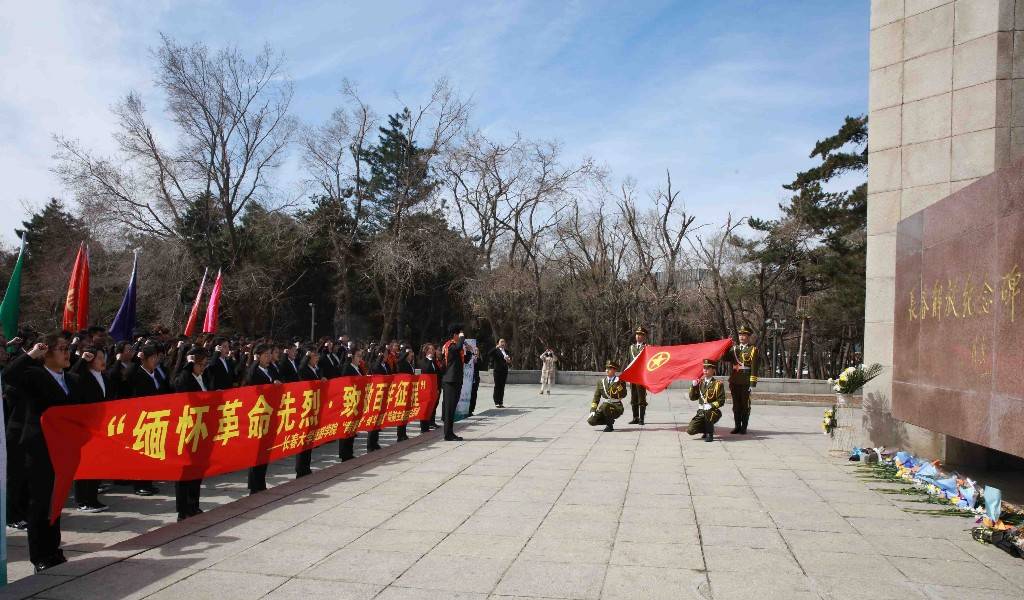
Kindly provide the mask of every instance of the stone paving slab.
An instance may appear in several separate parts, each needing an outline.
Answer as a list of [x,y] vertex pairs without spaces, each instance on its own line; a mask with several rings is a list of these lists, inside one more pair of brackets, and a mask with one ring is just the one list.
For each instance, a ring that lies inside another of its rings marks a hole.
[[[854,465],[827,455],[828,441],[821,433],[819,407],[755,407],[750,436],[729,435],[730,414],[719,424],[720,437],[711,445],[684,434],[693,407],[680,392],[652,396],[645,428],[622,424],[610,435],[585,425],[590,390],[559,388],[552,396],[536,397],[531,388],[515,386],[506,393],[506,410],[489,409],[458,426],[464,443],[445,443],[432,433],[341,465],[332,444],[315,452],[314,475],[292,482],[290,459],[271,466],[268,492],[245,498],[244,472],[204,482],[203,515],[174,524],[170,497],[139,498],[120,492],[104,497],[116,512],[88,515],[71,514],[63,520],[69,563],[40,575],[26,576],[28,562],[15,560],[10,571],[21,579],[0,592],[0,598],[71,600],[139,598],[269,598],[462,599],[773,598],[798,599],[921,598],[1024,598],[1024,563],[969,539],[970,519],[910,514],[900,496],[872,491],[886,485],[857,479]],[[24,553],[24,536],[14,535],[11,554]],[[486,407],[489,389],[481,389],[481,404]]]

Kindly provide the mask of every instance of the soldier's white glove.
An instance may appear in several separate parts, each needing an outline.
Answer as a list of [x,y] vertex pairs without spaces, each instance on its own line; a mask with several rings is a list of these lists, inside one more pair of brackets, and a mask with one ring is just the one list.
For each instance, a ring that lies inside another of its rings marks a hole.
[[588,417],[592,417],[596,415],[596,412],[592,411],[593,412],[589,413]]
[[710,410],[711,408],[711,404],[707,403],[705,403],[701,405],[701,408],[705,410]]

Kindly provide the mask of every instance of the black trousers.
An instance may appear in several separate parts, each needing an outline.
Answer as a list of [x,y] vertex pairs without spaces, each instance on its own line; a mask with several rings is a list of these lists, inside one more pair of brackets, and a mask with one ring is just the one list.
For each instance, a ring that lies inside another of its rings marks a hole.
[[28,541],[30,562],[36,563],[53,559],[58,552],[61,539],[59,519],[51,525],[49,518],[49,509],[55,481],[55,475],[43,437],[41,435],[36,439],[24,443],[25,459],[25,466],[28,477],[29,496],[28,513]]
[[750,385],[730,384],[729,387],[731,396],[734,419],[736,427],[743,429],[746,428],[751,410],[750,395]]
[[407,425],[400,425],[396,427],[397,441],[401,441],[407,438]]
[[371,451],[373,449],[379,448],[379,442],[380,430],[374,430],[367,433],[367,451]]
[[444,437],[449,438],[454,436],[454,418],[457,406],[461,393],[462,387],[462,383],[446,383],[442,383],[442,416],[444,432]]
[[268,468],[268,464],[262,464],[250,468],[248,472],[248,479],[247,483],[250,493],[255,493],[267,490],[266,481],[266,475]]
[[305,450],[296,455],[295,464],[295,472],[297,478],[311,474],[311,470],[312,448]]
[[339,440],[338,453],[339,451],[339,458],[343,460],[348,460],[354,458],[354,446],[355,436],[350,437]]
[[202,479],[178,481],[174,482],[175,492],[175,506],[179,517],[186,517],[198,514]]
[[79,506],[94,506],[99,504],[98,495],[98,491],[100,480],[75,480],[73,485],[75,502]]
[[496,406],[503,405],[503,401],[506,383],[508,375],[508,371],[502,371],[494,370],[494,382],[493,399]]
[[479,385],[479,381],[474,381],[472,385],[470,398],[470,402],[468,414],[472,416],[475,412],[478,394]]
[[7,523],[14,523],[28,520],[29,493],[28,478],[28,473],[26,469],[26,457],[20,441],[21,429],[7,431],[6,443],[7,453],[8,458],[7,487],[6,493],[7,497]]

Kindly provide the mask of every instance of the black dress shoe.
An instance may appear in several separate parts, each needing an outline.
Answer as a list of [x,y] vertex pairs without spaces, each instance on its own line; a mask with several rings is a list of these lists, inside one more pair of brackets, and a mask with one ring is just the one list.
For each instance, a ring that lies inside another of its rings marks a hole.
[[376,444],[372,445],[368,445],[367,447],[367,451],[370,452],[381,450],[382,448],[379,444]]
[[458,436],[452,435],[454,436],[447,436],[443,439],[446,441],[463,441],[463,438]]
[[407,434],[403,434],[396,437],[398,442],[405,441],[409,439],[409,437]]
[[58,553],[42,561],[34,563],[34,572],[38,573],[67,562],[67,561],[62,552],[58,551]]
[[428,427],[432,430],[441,427],[436,423],[430,423]]
[[742,431],[739,427],[735,427],[729,432],[732,434],[738,434],[742,433]]
[[14,522],[6,524],[8,527],[13,529],[22,531],[26,531],[28,527],[27,521],[23,520],[21,520]]
[[639,418],[635,418],[628,422],[628,424],[639,424]]
[[134,494],[140,496],[152,496],[157,493],[158,493],[158,489],[151,485],[149,486],[142,486],[135,488]]

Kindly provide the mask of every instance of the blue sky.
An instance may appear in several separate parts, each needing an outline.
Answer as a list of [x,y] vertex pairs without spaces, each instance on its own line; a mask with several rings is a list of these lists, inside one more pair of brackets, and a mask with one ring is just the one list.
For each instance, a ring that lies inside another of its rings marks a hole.
[[[213,47],[229,43],[254,52],[266,43],[284,53],[295,87],[294,114],[306,123],[321,123],[340,102],[340,80],[352,79],[379,114],[393,112],[401,106],[396,96],[413,105],[425,96],[435,78],[446,74],[458,90],[474,99],[474,124],[496,138],[519,132],[528,137],[560,140],[568,157],[591,156],[610,170],[615,180],[633,176],[643,191],[655,188],[669,169],[689,208],[701,222],[722,222],[727,214],[771,216],[786,193],[779,187],[811,163],[806,156],[816,140],[835,132],[846,115],[866,113],[869,3],[840,0],[631,1],[403,2],[228,2],[208,1],[85,2],[0,0],[0,121],[0,230],[0,242],[12,244],[14,226],[25,214],[24,206],[37,206],[51,196],[73,200],[52,173],[53,133],[75,138],[104,153],[113,152],[111,105],[130,89],[141,91],[155,119],[162,105],[152,86],[152,61],[148,53],[162,32],[183,41],[201,41]],[[301,176],[293,160],[280,172],[279,181],[285,189],[297,189]]]

